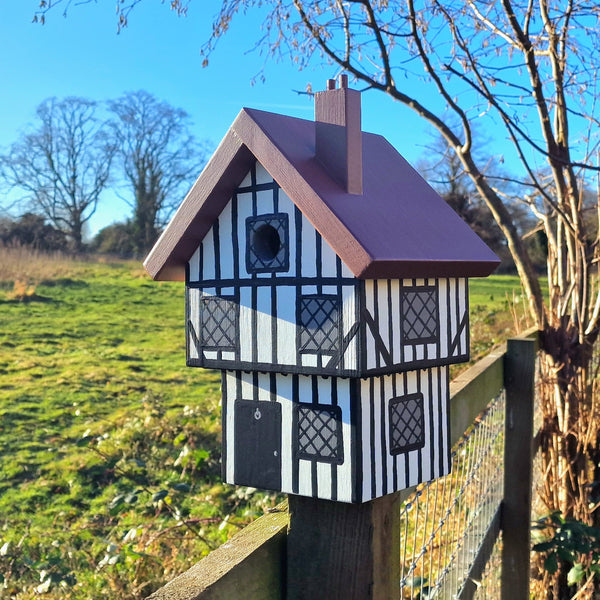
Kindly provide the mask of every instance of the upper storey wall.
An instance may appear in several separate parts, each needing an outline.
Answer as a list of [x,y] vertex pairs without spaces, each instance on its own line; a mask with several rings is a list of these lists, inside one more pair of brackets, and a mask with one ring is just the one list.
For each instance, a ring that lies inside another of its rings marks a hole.
[[347,376],[361,376],[463,361],[468,358],[468,292],[466,278],[451,278],[364,280],[356,279],[330,246],[261,165],[257,163],[247,175],[189,261],[187,272],[187,335],[188,365],[215,368]]
[[[353,336],[344,344],[357,320],[356,290],[359,282],[307,219],[261,165],[257,163],[243,181],[189,262],[187,279],[188,319],[188,364],[220,368],[237,368],[294,372],[314,372],[351,375],[358,373],[357,338]],[[296,328],[296,323],[305,323],[305,327]]]

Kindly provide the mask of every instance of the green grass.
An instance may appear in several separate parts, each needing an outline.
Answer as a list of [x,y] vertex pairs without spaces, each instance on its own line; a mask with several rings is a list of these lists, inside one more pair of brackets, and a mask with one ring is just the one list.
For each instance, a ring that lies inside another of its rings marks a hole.
[[220,484],[220,374],[185,367],[184,292],[182,284],[153,283],[136,263],[102,264],[72,263],[68,275],[48,280],[38,277],[35,290],[21,301],[11,300],[14,284],[4,281],[0,294],[0,565],[1,598],[38,598],[42,592],[49,598],[141,598],[220,543],[276,499],[244,489],[240,490]]
[[[477,360],[487,353],[493,347],[503,342],[509,337],[523,332],[534,324],[527,316],[526,300],[518,277],[509,275],[494,275],[481,279],[471,279],[469,283],[470,295],[469,300],[470,312],[471,362]],[[547,294],[547,282],[543,277],[541,283],[543,292]]]
[[[184,292],[182,283],[153,283],[136,263],[67,263],[37,258],[34,274],[26,272],[26,259],[0,280],[0,579],[0,598],[73,598],[143,598],[220,543],[264,509],[276,502],[276,498],[245,488],[237,489],[220,483],[220,376],[214,372],[185,367]],[[521,292],[517,278],[495,277],[471,281],[472,355],[478,356],[514,332],[510,306]],[[0,257],[6,268],[8,257]]]

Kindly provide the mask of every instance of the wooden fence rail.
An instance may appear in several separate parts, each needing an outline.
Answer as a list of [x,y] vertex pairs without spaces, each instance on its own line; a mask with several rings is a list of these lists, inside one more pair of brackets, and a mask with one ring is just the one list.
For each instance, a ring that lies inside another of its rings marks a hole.
[[[402,507],[414,492],[412,488],[358,506],[294,496],[271,512],[258,519],[190,569],[150,596],[147,600],[225,600],[241,598],[248,600],[356,599],[399,600],[406,597],[400,587],[400,560]],[[528,592],[534,389],[537,332],[531,331],[489,354],[453,381],[450,388],[451,399],[450,420],[452,443],[456,444],[491,401],[504,391],[506,400],[504,436],[504,495],[468,568],[468,576],[452,597],[473,598],[500,529],[503,534],[501,600],[528,600]],[[427,597],[445,598],[442,592]]]

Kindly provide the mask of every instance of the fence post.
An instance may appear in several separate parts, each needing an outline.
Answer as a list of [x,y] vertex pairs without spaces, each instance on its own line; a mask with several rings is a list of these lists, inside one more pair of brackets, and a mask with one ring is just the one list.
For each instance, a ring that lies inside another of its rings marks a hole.
[[532,339],[508,339],[505,363],[505,378],[506,400],[504,498],[502,509],[502,528],[503,534],[501,600],[525,600],[529,599],[531,498],[533,446],[534,377],[535,376],[536,342]]
[[287,600],[367,600],[395,600],[399,598],[400,564],[400,509],[403,501],[407,496],[406,492],[399,492],[362,504],[354,505],[289,495],[290,524],[287,541]]

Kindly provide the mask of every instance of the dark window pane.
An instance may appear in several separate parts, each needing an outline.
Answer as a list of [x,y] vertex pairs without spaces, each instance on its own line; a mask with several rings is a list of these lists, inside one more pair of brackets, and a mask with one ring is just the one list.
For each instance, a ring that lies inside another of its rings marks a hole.
[[424,413],[423,402],[423,395],[419,393],[402,397],[394,398],[389,401],[390,444],[390,453],[393,455],[402,453],[411,450],[421,448],[425,445]]
[[297,448],[298,458],[338,464],[343,463],[343,450],[341,420],[341,409],[336,406],[313,405],[300,402],[297,406],[298,425]]
[[333,354],[338,350],[340,331],[340,309],[338,300],[336,296],[305,296],[300,298],[300,353],[307,353]]
[[233,298],[211,296],[201,298],[201,344],[205,349],[228,350],[235,350],[237,345],[238,319],[238,306]]
[[246,268],[249,273],[260,273],[285,272],[289,270],[289,227],[288,215],[284,213],[275,213],[246,218]]
[[436,288],[432,286],[431,287],[403,288],[401,299],[403,344],[415,343],[424,343],[437,341],[438,333],[438,314],[437,295]]

